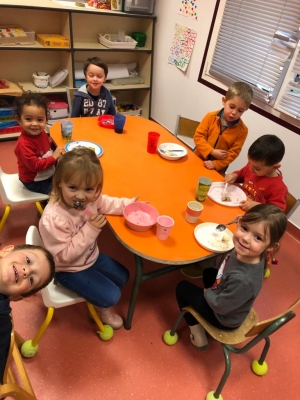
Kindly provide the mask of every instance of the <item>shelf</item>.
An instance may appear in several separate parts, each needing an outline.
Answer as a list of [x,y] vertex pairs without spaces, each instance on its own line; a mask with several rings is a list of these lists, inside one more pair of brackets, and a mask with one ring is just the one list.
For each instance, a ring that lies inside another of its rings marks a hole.
[[40,44],[41,43],[35,42],[34,44],[30,45],[1,45],[0,43],[0,50],[17,50],[15,49],[22,50],[44,50],[67,51],[71,51],[71,48],[67,48],[45,47]]
[[111,91],[130,90],[135,90],[150,89],[150,86],[145,84],[124,85],[114,85],[108,82],[105,82],[105,87]]
[[[8,1],[0,0],[0,25],[11,25],[22,28],[25,32],[46,33],[53,33],[62,35],[70,40],[71,48],[47,48],[36,42],[31,45],[18,45],[0,46],[0,59],[6,60],[0,64],[0,78],[13,82],[18,82],[24,91],[40,92],[44,94],[59,93],[66,94],[66,87],[75,87],[75,62],[84,62],[89,58],[97,56],[109,64],[118,64],[136,63],[139,77],[144,80],[144,84],[118,85],[113,85],[109,82],[104,84],[115,95],[117,102],[126,101],[136,104],[142,108],[142,115],[146,118],[150,118],[153,55],[154,31],[156,17],[149,15],[142,15],[125,13],[120,11],[100,10],[89,7],[82,8],[70,6],[64,1],[38,0],[25,0]],[[98,42],[98,35],[102,33],[116,34],[119,30],[123,30],[125,34],[131,36],[133,32],[143,32],[146,36],[145,46],[132,49],[114,49],[106,47]],[[67,69],[69,72],[68,76],[62,84],[54,88],[48,87],[43,89],[35,87],[32,80],[32,74],[36,71],[46,72],[52,77],[59,69]]]
[[0,141],[3,140],[11,139],[16,138],[18,138],[21,133],[22,132],[13,132],[15,133],[0,134]]
[[24,91],[29,91],[43,93],[47,94],[48,93],[59,93],[57,92],[65,93],[66,91],[66,84],[57,86],[58,87],[52,88],[49,86],[46,88],[45,89],[36,87],[33,83],[34,82],[18,82],[18,85],[22,87]]
[[133,49],[116,48],[112,49],[105,46],[99,43],[95,42],[75,42],[73,46],[75,50],[85,51],[86,50],[95,50],[99,51],[116,52],[152,52],[152,50],[148,47],[137,47]]

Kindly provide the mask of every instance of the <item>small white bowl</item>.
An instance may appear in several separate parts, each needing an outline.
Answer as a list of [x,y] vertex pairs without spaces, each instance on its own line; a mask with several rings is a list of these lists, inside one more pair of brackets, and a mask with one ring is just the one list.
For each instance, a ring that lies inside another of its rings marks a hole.
[[173,143],[163,143],[159,145],[158,150],[159,153],[162,158],[173,161],[177,160],[183,157],[187,154],[187,149],[180,145]]

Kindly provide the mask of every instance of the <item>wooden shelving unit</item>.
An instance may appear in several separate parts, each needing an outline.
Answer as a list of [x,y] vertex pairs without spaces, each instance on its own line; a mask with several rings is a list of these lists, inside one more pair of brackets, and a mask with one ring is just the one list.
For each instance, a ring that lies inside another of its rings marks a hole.
[[[6,79],[13,82],[17,82],[24,90],[38,91],[46,94],[53,93],[65,93],[65,86],[75,87],[75,75],[74,64],[79,61],[84,62],[88,57],[98,56],[109,64],[116,63],[129,63],[136,62],[139,76],[144,80],[144,84],[122,85],[114,86],[108,81],[105,85],[117,99],[117,102],[132,102],[142,108],[142,116],[146,118],[150,117],[153,55],[154,32],[156,17],[147,15],[139,15],[105,10],[98,10],[90,8],[72,7],[66,6],[66,1],[62,2],[63,6],[59,2],[48,0],[39,0],[17,1],[11,2],[0,0],[0,25],[12,25],[22,28],[26,31],[33,31],[37,33],[55,33],[60,34],[70,39],[70,49],[45,48],[37,42],[33,45],[24,45],[0,46],[0,79]],[[130,49],[113,49],[107,48],[98,42],[98,33],[116,33],[120,29],[124,30],[127,36],[134,32],[144,32],[147,36],[145,47]],[[32,76],[33,71],[44,71],[52,75],[61,68],[68,69],[69,75],[62,85],[54,88],[39,89],[33,85]]]

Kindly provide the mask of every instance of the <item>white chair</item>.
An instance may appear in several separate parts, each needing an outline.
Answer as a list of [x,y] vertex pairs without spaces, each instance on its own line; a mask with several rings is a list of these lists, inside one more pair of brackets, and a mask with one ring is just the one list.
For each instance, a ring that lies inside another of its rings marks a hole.
[[[38,343],[51,321],[54,314],[55,309],[86,301],[86,300],[68,289],[54,283],[53,279],[49,285],[41,290],[44,305],[48,308],[47,315],[45,319],[34,338],[34,339],[26,341],[22,346],[21,349],[23,356],[29,358],[34,356],[38,350]],[[113,330],[111,326],[107,325],[103,325],[94,307],[91,303],[87,302],[88,309],[92,317],[96,323],[99,329],[97,332],[100,338],[105,341],[110,340],[113,335]],[[26,244],[39,246],[43,246],[43,243],[37,228],[34,226],[30,226],[26,235]]]
[[199,124],[199,122],[183,117],[180,115],[178,115],[177,118],[174,136],[176,137],[192,149],[195,149],[195,144],[193,138],[196,130]]
[[0,232],[1,232],[9,215],[11,207],[12,206],[33,202],[35,202],[37,208],[41,215],[43,213],[43,209],[39,201],[45,201],[50,197],[47,195],[30,191],[27,189],[25,187],[19,179],[18,174],[10,174],[4,173],[0,166],[0,195],[3,203],[5,207],[4,213],[0,223]]
[[69,117],[71,114],[72,110],[72,106],[73,102],[74,92],[78,90],[78,88],[74,88],[66,87],[66,91],[68,104],[69,112]]

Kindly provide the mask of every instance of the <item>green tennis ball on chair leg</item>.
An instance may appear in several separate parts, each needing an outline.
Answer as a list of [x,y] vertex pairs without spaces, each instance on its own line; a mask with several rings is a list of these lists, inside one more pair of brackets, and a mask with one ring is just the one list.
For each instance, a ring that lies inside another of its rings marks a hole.
[[258,360],[254,360],[252,363],[252,369],[255,374],[259,376],[262,376],[266,374],[268,370],[268,366],[266,362],[264,360],[263,364],[259,364]]
[[164,341],[167,345],[171,346],[177,343],[178,339],[178,336],[176,332],[175,332],[173,336],[171,334],[171,330],[168,330],[164,333],[163,338]]
[[268,267],[265,271],[264,277],[265,279],[269,277],[271,273],[269,268]]
[[[217,399],[214,395],[214,393],[216,392],[212,391],[208,393],[205,400],[215,400]],[[218,398],[218,399],[219,400],[223,400],[223,398],[221,394],[220,394]]]
[[96,332],[103,341],[107,341],[111,339],[112,338],[114,333],[113,328],[109,325],[104,325],[104,332],[98,331]]
[[35,355],[38,351],[38,343],[35,347],[33,346],[32,345],[32,341],[30,340],[26,341],[25,341],[21,347],[21,351],[22,355],[26,358],[31,358],[35,356]]

